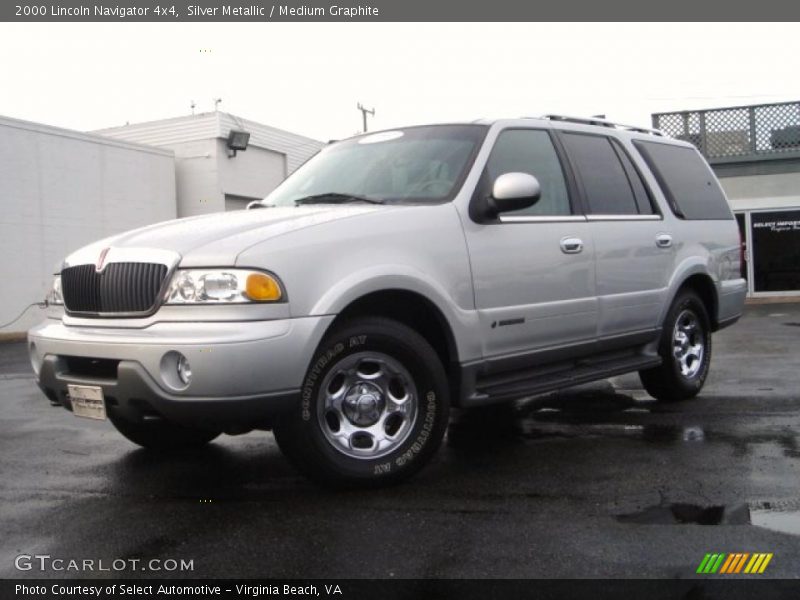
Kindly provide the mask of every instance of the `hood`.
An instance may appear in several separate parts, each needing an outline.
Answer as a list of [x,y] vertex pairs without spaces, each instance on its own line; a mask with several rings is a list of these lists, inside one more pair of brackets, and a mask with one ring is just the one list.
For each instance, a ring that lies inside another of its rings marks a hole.
[[268,208],[219,213],[181,219],[159,223],[103,239],[78,250],[66,259],[64,266],[80,264],[95,263],[103,249],[142,249],[166,251],[180,255],[180,266],[234,266],[238,254],[255,244],[286,233],[339,219],[349,218],[379,210],[392,210],[392,207],[368,205],[311,205],[298,207]]

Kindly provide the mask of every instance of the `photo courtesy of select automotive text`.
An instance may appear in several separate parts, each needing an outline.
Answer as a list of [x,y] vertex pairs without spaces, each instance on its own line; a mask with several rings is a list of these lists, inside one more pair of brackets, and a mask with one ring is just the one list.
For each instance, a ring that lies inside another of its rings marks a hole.
[[256,0],[218,3],[211,0],[13,0],[0,10],[0,600],[171,599],[485,600],[570,599],[789,600],[800,597],[800,78],[800,5],[777,0],[676,0],[664,6],[627,0],[468,0]]

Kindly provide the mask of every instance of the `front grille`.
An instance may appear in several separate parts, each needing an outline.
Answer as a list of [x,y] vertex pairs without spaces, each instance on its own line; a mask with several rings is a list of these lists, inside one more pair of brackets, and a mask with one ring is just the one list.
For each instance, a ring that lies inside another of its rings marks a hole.
[[66,310],[71,313],[107,314],[124,313],[147,313],[154,307],[168,270],[164,264],[119,262],[108,264],[102,272],[98,273],[93,265],[80,265],[64,269],[61,274],[62,291]]

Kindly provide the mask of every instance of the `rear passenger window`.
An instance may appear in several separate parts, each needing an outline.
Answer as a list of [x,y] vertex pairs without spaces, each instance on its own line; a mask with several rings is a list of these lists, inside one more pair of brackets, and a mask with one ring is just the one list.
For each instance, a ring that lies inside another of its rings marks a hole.
[[500,175],[512,172],[521,172],[530,174],[536,177],[540,184],[542,193],[539,201],[533,206],[505,214],[517,216],[562,216],[571,214],[570,202],[563,171],[550,136],[545,130],[504,130],[498,137],[487,164],[488,181],[492,182]]
[[650,215],[655,213],[650,192],[643,181],[639,171],[632,162],[627,152],[618,141],[612,139],[612,144],[617,153],[618,157],[622,163],[631,186],[633,190],[639,213],[645,215]]
[[609,138],[604,136],[569,133],[563,133],[563,140],[569,154],[579,174],[588,204],[587,213],[599,215],[638,215],[639,210],[630,180]]
[[672,144],[637,140],[633,143],[640,152],[655,176],[676,216],[691,220],[702,219],[734,219],[724,194],[713,172],[696,149]]

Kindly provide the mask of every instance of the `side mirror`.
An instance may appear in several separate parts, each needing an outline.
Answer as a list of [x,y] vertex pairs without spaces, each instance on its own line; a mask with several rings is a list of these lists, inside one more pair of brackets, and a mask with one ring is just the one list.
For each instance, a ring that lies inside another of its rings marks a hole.
[[533,206],[541,197],[541,188],[539,182],[533,175],[519,172],[504,173],[497,177],[492,187],[491,195],[487,202],[488,216],[496,217],[499,213],[513,211]]

